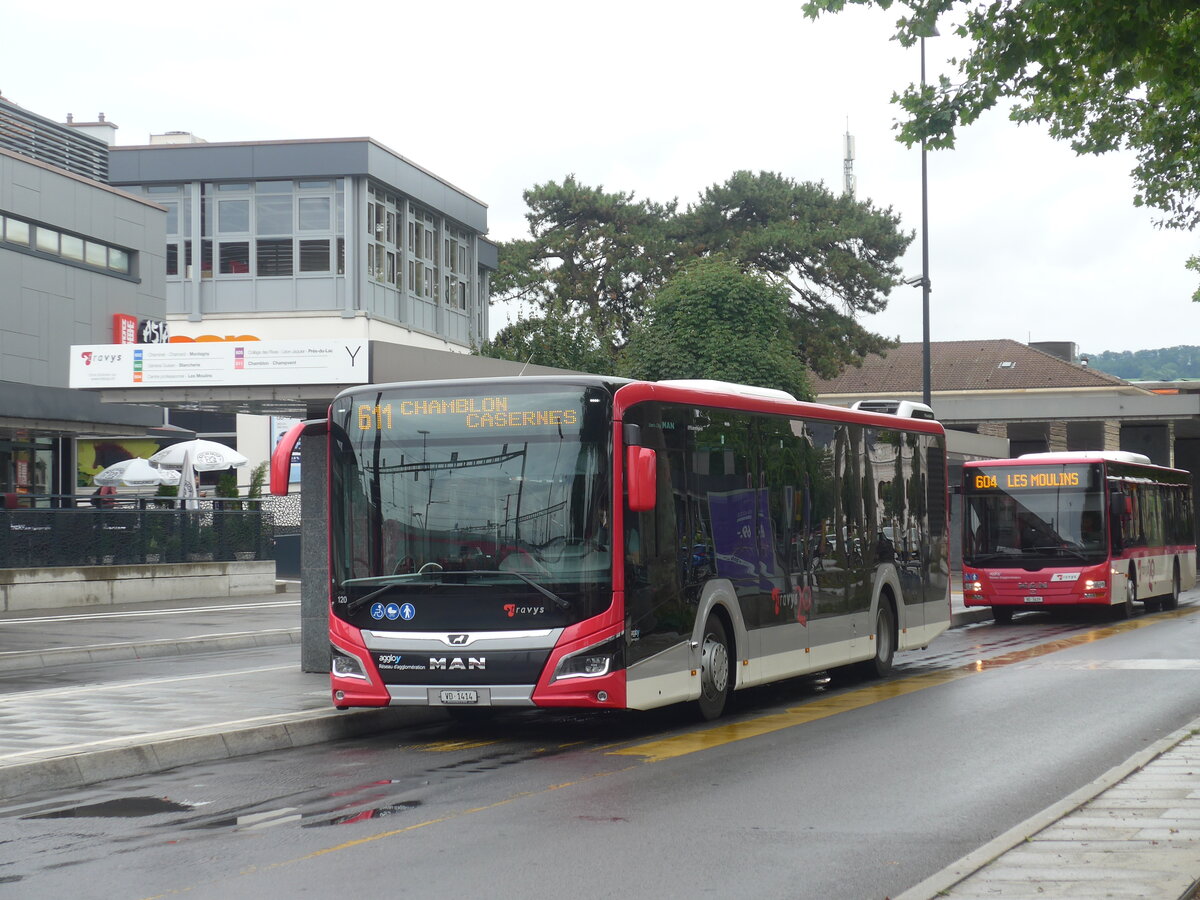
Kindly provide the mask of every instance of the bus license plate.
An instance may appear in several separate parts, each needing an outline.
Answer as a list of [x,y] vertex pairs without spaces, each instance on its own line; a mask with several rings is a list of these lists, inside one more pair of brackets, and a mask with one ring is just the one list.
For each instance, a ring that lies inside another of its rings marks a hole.
[[440,699],[441,703],[449,705],[468,704],[474,704],[478,703],[478,692],[474,690],[444,690],[440,692]]
[[1027,604],[1037,604],[1043,602],[1043,596],[1026,596],[1023,601]]

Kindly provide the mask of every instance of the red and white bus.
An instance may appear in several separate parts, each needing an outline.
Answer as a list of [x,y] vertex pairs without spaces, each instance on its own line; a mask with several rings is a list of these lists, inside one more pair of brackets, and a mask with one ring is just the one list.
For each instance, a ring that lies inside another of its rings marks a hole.
[[[801,403],[782,392],[711,382],[634,382],[604,377],[538,377],[370,385],[346,390],[333,400],[328,419],[331,679],[334,706],[572,707],[645,709],[689,701],[708,719],[720,715],[732,690],[844,665],[886,674],[896,651],[923,646],[948,627],[950,617],[945,436],[936,421]],[[320,425],[298,424],[274,451],[271,491],[283,493],[294,441]]]
[[1027,454],[1014,459],[967,462],[963,467],[963,591],[965,606],[990,606],[997,623],[1008,623],[1016,610],[1081,605],[1110,607],[1117,618],[1128,618],[1138,600],[1149,610],[1176,608],[1180,593],[1196,584],[1196,545],[1191,474],[1186,471],[1153,465],[1145,455],[1118,451],[1087,452]]

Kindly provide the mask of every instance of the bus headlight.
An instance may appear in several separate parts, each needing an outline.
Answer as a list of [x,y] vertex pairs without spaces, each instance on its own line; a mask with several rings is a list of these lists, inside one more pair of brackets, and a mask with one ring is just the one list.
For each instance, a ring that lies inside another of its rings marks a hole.
[[1107,580],[1086,580],[1083,585],[1083,590],[1088,591],[1107,589]]
[[338,677],[369,680],[361,661],[353,655],[348,654],[334,646],[332,650],[332,658],[331,671],[333,676]]
[[623,663],[623,633],[606,641],[564,657],[558,663],[552,681],[574,678],[591,678],[600,677],[620,668]]

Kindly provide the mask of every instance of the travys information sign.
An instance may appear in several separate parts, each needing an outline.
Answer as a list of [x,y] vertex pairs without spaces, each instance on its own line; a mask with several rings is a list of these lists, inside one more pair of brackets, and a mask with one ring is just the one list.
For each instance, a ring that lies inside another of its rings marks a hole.
[[71,348],[69,383],[70,388],[96,388],[265,385],[278,384],[342,384],[365,383],[369,377],[367,341],[277,340],[267,341],[92,345],[76,345]]

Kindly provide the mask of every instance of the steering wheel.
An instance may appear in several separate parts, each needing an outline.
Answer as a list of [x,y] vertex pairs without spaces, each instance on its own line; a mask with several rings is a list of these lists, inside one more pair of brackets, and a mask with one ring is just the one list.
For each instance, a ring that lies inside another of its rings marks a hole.
[[418,574],[424,574],[428,572],[440,571],[444,569],[438,562],[431,561],[422,565],[418,570]]

